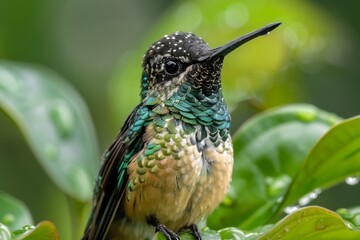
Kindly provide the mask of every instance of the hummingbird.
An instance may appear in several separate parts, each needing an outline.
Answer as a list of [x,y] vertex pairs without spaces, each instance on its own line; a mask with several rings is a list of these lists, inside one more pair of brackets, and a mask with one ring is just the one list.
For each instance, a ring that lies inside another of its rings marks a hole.
[[193,33],[177,32],[165,36],[151,45],[143,56],[141,84],[141,100],[128,117],[114,141],[104,153],[102,165],[95,185],[92,211],[82,240],[122,239],[126,240],[151,239],[156,231],[161,231],[168,240],[177,239],[182,231],[190,231],[196,239],[202,239],[197,223],[207,217],[221,202],[227,192],[231,179],[233,164],[233,148],[229,129],[231,119],[222,93],[221,74],[224,57],[238,47],[252,39],[267,34],[280,25],[280,23],[273,23],[231,41],[219,47],[211,49],[207,43]]

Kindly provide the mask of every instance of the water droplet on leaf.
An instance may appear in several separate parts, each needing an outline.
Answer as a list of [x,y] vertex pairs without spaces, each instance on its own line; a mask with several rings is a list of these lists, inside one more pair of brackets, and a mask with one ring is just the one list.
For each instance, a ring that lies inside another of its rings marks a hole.
[[58,159],[59,153],[58,149],[52,144],[51,143],[47,143],[44,147],[44,153],[48,160],[53,160]]
[[51,106],[50,115],[52,120],[58,131],[58,135],[59,133],[63,138],[67,138],[71,136],[74,130],[74,118],[71,110],[67,102],[63,101],[56,101],[58,102],[54,102]]
[[312,201],[312,200],[316,199],[321,192],[321,189],[318,188],[314,190],[314,191],[307,194],[299,199],[299,205],[302,206],[306,205]]
[[325,230],[328,226],[328,225],[323,219],[319,219],[315,224],[315,229],[316,231],[320,231]]
[[297,205],[292,205],[294,206],[289,206],[284,209],[284,211],[286,214],[290,214],[299,209],[301,207]]
[[360,180],[358,179],[360,178],[354,177],[347,177],[345,180],[345,182],[349,185],[354,185],[358,184]]

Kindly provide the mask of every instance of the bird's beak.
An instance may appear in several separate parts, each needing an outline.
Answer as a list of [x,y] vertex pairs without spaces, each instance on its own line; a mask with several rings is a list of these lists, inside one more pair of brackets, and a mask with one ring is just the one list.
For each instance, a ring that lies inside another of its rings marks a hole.
[[261,36],[269,34],[270,32],[281,24],[280,22],[276,22],[278,23],[273,23],[263,27],[259,29],[245,35],[237,38],[221,46],[211,50],[206,54],[198,58],[197,61],[200,62],[210,61],[221,57],[225,57],[226,55],[245,43],[259,36]]

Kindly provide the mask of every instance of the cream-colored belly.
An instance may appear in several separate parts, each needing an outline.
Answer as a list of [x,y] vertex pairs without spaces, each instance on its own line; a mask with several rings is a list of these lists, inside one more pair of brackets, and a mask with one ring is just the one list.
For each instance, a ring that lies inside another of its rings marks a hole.
[[233,159],[233,154],[231,141],[230,137],[224,142],[220,144],[217,148],[208,146],[199,151],[197,146],[192,144],[190,140],[191,136],[189,136],[176,146],[184,146],[179,148],[174,145],[176,141],[169,141],[165,144],[162,144],[162,148],[150,157],[146,157],[143,152],[138,153],[133,159],[129,167],[129,184],[124,201],[124,210],[127,217],[135,222],[146,222],[147,217],[154,217],[168,228],[176,232],[181,228],[196,223],[206,216],[217,207],[222,200],[228,189],[232,171]]

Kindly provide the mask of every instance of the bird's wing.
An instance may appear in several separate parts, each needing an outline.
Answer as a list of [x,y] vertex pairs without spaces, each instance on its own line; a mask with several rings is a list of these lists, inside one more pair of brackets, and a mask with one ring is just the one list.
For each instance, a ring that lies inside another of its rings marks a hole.
[[100,170],[95,189],[92,212],[84,234],[83,240],[100,240],[105,239],[106,235],[123,196],[128,178],[127,169],[128,164],[132,156],[142,149],[144,144],[142,136],[149,121],[149,111],[147,107],[139,105],[135,108],[126,121],[116,139],[104,154],[103,164]]

